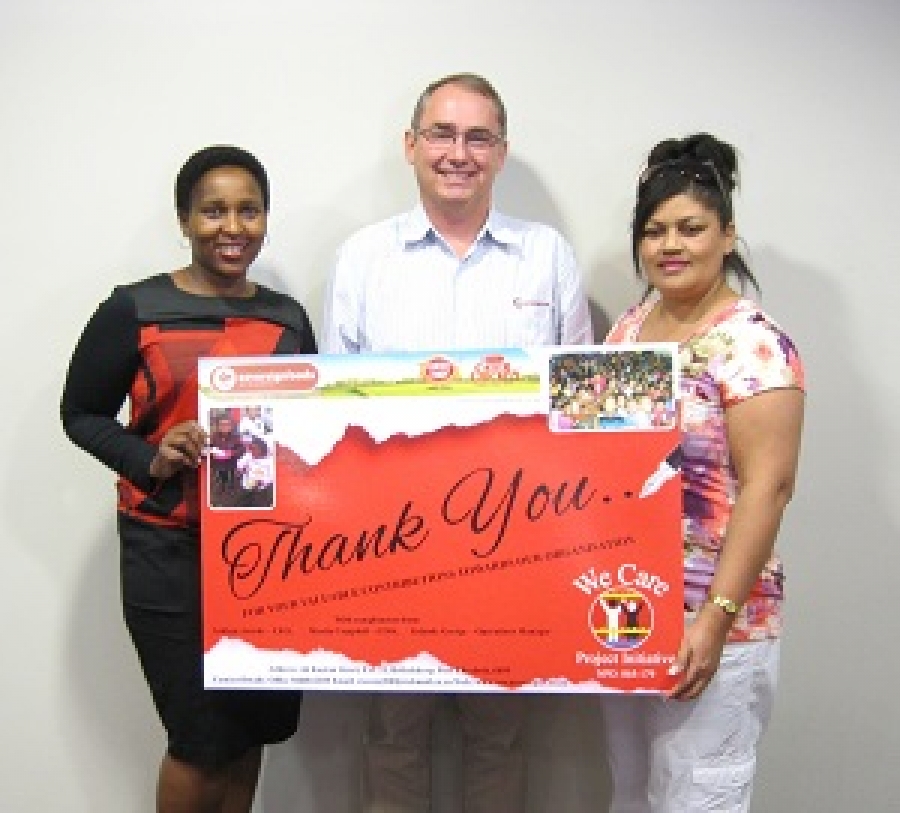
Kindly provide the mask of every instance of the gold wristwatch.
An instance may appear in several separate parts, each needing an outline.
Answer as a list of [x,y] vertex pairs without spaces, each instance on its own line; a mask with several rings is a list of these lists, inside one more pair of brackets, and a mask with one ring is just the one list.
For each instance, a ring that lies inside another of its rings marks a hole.
[[708,599],[711,603],[723,610],[727,615],[736,615],[740,609],[739,605],[732,600],[718,594],[710,595]]

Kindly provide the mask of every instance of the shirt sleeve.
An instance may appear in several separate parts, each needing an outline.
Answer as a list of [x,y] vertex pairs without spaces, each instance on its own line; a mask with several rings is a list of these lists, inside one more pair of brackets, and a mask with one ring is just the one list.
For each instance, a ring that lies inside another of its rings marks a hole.
[[351,252],[346,245],[338,251],[334,270],[326,293],[322,334],[322,348],[324,353],[342,354],[359,353],[361,349],[361,303],[357,269]]
[[584,289],[582,275],[575,258],[573,249],[564,239],[560,238],[557,255],[558,297],[559,316],[558,333],[559,343],[563,345],[594,344],[594,335],[588,302]]
[[750,314],[744,314],[741,319],[730,324],[727,338],[723,339],[729,347],[717,376],[725,408],[741,402],[759,393],[775,389],[790,388],[805,389],[803,365],[795,345],[785,332],[761,312],[757,311]]
[[97,309],[84,329],[70,361],[61,402],[61,418],[66,435],[78,446],[144,491],[152,491],[158,483],[148,473],[156,451],[155,447],[122,425],[117,416],[125,401],[140,364],[138,345],[138,326],[133,299],[122,289],[117,289]]

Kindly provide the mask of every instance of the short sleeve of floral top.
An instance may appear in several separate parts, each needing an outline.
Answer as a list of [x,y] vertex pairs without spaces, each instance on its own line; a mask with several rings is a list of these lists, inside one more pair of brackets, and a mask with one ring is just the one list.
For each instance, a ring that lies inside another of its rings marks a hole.
[[[782,388],[805,388],[803,367],[795,346],[786,333],[751,300],[739,299],[722,310],[704,329],[680,345],[680,412],[684,458],[682,470],[684,501],[685,610],[690,618],[705,600],[720,551],[736,494],[736,479],[728,451],[725,424],[725,409],[764,391]],[[771,557],[731,630],[730,642],[778,637],[781,632],[781,605],[784,594],[784,578],[781,560],[776,553]],[[606,343],[635,343],[643,322],[655,303],[649,300],[634,307],[621,316],[607,336]]]

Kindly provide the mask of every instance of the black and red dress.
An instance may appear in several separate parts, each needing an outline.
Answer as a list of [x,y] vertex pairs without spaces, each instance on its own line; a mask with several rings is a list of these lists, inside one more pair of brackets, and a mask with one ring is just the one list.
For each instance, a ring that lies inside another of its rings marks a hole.
[[[199,514],[198,475],[188,470],[162,482],[150,476],[149,469],[163,435],[174,425],[197,418],[197,360],[204,356],[245,356],[316,353],[316,343],[307,314],[298,302],[258,284],[252,298],[205,297],[181,291],[167,273],[117,288],[97,309],[82,333],[71,360],[61,404],[63,427],[72,441],[118,473],[118,521],[121,544],[122,597],[127,624],[169,740],[169,754],[188,763],[215,768],[242,756],[249,748],[286,739],[295,731],[301,696],[295,692],[203,691],[202,648],[200,617]],[[117,417],[127,397],[130,402],[130,419],[126,427]]]

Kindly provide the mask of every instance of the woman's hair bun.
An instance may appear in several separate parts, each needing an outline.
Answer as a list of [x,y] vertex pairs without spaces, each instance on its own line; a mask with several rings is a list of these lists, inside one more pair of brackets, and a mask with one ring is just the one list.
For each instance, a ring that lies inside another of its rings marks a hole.
[[735,149],[729,144],[707,133],[698,133],[682,139],[668,139],[656,144],[648,158],[648,166],[651,167],[662,162],[679,160],[690,161],[708,161],[712,162],[723,181],[733,190],[737,182],[737,157]]

